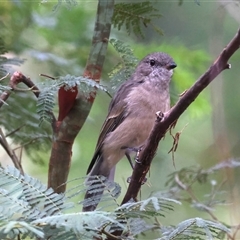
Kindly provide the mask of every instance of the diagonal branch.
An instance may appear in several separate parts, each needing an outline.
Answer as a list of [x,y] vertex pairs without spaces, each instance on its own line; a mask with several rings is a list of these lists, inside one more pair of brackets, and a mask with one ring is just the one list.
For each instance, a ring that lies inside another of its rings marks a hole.
[[214,79],[218,75],[225,69],[230,69],[231,65],[227,62],[233,54],[239,49],[240,45],[240,28],[235,36],[223,50],[220,54],[217,59],[212,65],[196,82],[183,96],[181,96],[179,100],[174,107],[171,108],[169,112],[165,113],[164,119],[161,121],[156,123],[152,132],[144,149],[139,156],[141,164],[136,164],[133,173],[132,178],[125,196],[122,203],[126,203],[131,199],[136,199],[141,187],[141,183],[142,183],[146,175],[149,170],[151,163],[156,152],[159,142],[164,136],[166,132],[169,128],[181,115],[197,97]]

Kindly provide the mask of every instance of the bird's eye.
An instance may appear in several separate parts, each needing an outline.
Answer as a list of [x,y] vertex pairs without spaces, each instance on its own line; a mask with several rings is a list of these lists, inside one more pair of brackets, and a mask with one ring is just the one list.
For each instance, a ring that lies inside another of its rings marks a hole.
[[156,61],[152,59],[151,61],[150,59],[150,65],[153,66],[154,66],[156,62],[154,62]]

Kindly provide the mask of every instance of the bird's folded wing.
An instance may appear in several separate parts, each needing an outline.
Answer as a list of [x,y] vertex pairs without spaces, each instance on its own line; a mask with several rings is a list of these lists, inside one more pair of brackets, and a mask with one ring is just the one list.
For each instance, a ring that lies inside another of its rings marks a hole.
[[135,82],[130,80],[121,85],[121,87],[119,88],[117,93],[112,100],[109,107],[109,113],[102,127],[100,134],[95,151],[94,155],[90,164],[87,171],[87,175],[90,172],[94,165],[101,155],[101,150],[103,143],[104,139],[106,138],[107,134],[115,130],[123,121],[127,116],[127,108],[126,110],[127,103],[128,102],[124,101],[131,90],[131,89],[137,85],[142,84],[139,82]]
[[118,115],[116,114],[108,116],[102,127],[101,131],[97,144],[94,155],[90,164],[88,168],[87,173],[88,174],[91,170],[101,154],[101,150],[103,143],[104,139],[105,139],[107,134],[113,131],[122,123],[126,116],[124,108],[123,108],[121,112],[118,113]]

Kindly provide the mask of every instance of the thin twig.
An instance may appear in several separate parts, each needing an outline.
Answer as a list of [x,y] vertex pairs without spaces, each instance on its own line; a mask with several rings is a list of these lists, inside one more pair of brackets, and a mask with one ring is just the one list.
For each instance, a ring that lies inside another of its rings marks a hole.
[[11,148],[6,140],[6,139],[1,128],[0,129],[0,143],[7,153],[12,160],[12,161],[14,165],[21,173],[22,174],[24,174],[24,172],[21,164],[15,153]]
[[11,136],[13,134],[20,130],[22,127],[26,126],[26,124],[22,124],[21,126],[17,128],[5,135],[6,138]]
[[40,76],[45,77],[46,77],[52,80],[56,80],[56,78],[54,77],[52,77],[48,75],[44,74],[40,74]]
[[[17,86],[19,83],[23,83],[30,88],[23,91],[32,91],[36,97],[38,97],[40,93],[40,92],[36,85],[32,82],[30,78],[28,78],[20,72],[16,72],[18,71],[14,72],[10,79],[9,85],[10,89],[3,92],[0,96],[0,109],[4,103],[5,105],[6,103],[6,102],[11,93],[15,90],[19,91],[19,88],[18,90]],[[22,92],[22,89],[21,90]]]
[[2,81],[6,79],[10,74],[8,73],[0,79],[0,81]]

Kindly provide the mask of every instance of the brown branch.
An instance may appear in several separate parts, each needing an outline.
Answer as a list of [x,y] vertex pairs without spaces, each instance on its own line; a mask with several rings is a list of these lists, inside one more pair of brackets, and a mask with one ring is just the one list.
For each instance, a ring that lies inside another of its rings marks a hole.
[[223,50],[220,54],[217,59],[212,65],[196,82],[179,100],[174,107],[171,108],[169,112],[165,113],[164,118],[161,122],[156,122],[156,123],[152,132],[144,149],[140,154],[140,160],[141,164],[136,164],[133,173],[132,178],[124,198],[122,204],[127,202],[131,199],[136,199],[141,187],[142,182],[150,168],[151,163],[156,152],[159,142],[164,136],[166,132],[172,123],[178,119],[181,115],[197,97],[214,79],[217,75],[221,73],[222,71],[231,67],[228,63],[229,58],[237,51],[240,46],[240,28],[235,36]]
[[35,95],[37,98],[39,95],[39,90],[31,80],[32,79],[28,78],[21,73],[16,71],[17,72],[14,72],[10,79],[9,85],[10,89],[11,90],[5,91],[3,92],[0,97],[0,109],[2,106],[6,101],[10,95],[14,90],[19,91],[19,90],[17,87],[17,85],[20,83],[24,83],[27,87],[28,85],[29,89],[21,89],[21,91],[32,91]]
[[[62,122],[58,121],[53,129],[54,133],[51,156],[50,155],[48,178],[48,187],[52,187],[56,193],[64,192],[66,188],[65,183],[67,179],[70,167],[72,152],[72,146],[76,136],[81,129],[90,111],[95,98],[96,92],[91,93],[88,99],[79,92],[79,93],[72,108]],[[102,70],[106,54],[111,27],[111,20],[113,15],[114,5],[114,0],[99,0],[94,32],[92,40],[92,45],[87,63],[83,75],[84,76],[99,82],[102,72]]]

